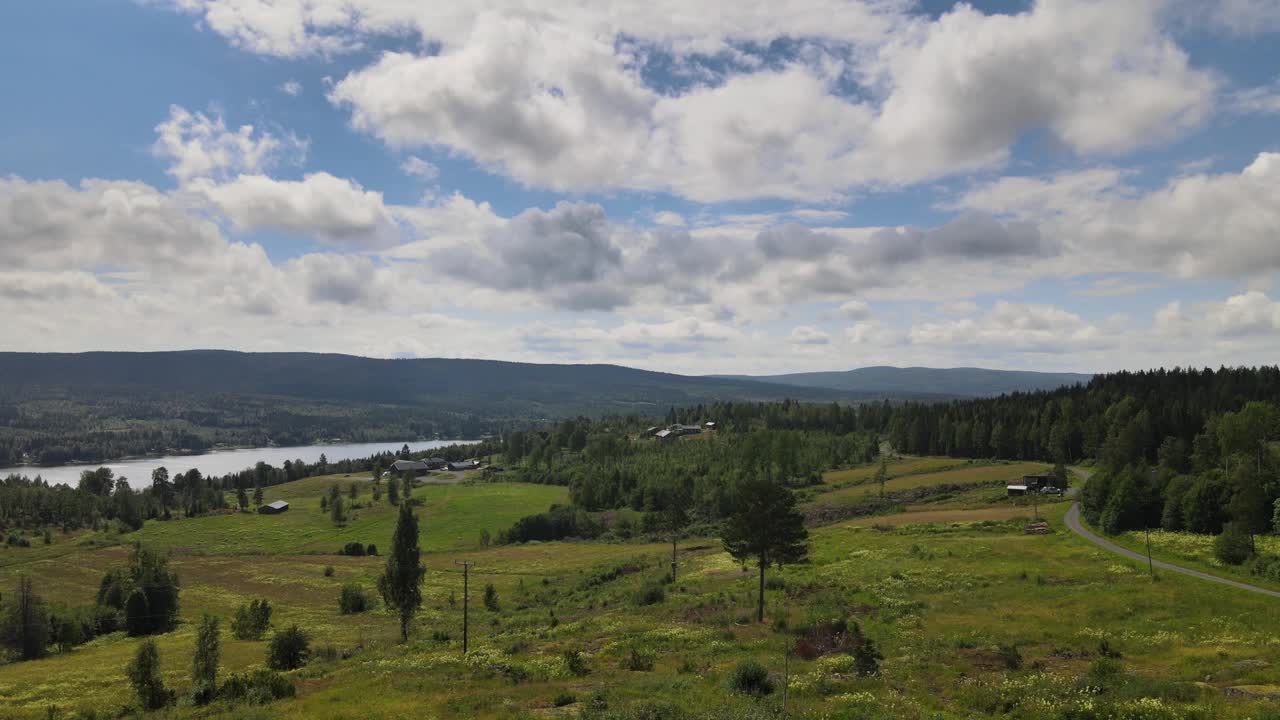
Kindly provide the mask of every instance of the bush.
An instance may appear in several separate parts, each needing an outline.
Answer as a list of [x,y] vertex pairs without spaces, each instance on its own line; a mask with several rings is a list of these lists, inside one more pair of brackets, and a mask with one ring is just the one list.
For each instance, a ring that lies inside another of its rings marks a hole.
[[261,640],[270,625],[272,610],[270,603],[265,599],[256,599],[238,608],[231,626],[233,636],[237,639],[244,640]]
[[497,592],[494,584],[487,584],[484,591],[483,602],[486,609],[492,612],[500,612],[500,606]]
[[1231,565],[1241,565],[1251,557],[1253,553],[1252,538],[1238,523],[1230,522],[1224,525],[1222,533],[1217,536],[1214,541],[1214,553],[1216,558],[1224,563]]
[[857,674],[863,676],[870,676],[879,674],[879,664],[883,657],[873,641],[862,632],[860,627],[855,624],[852,642],[852,653],[854,660],[854,669]]
[[294,685],[288,678],[277,672],[259,669],[255,671],[231,675],[220,688],[219,695],[222,699],[232,702],[246,702],[250,704],[265,704],[275,700],[294,697],[296,692]]
[[665,592],[662,586],[658,584],[648,584],[642,588],[636,593],[635,599],[636,605],[645,606],[660,604],[665,601]]
[[309,637],[296,624],[275,634],[271,641],[267,657],[267,664],[271,669],[284,671],[296,669],[305,665],[310,655]]
[[11,532],[8,536],[6,541],[9,546],[18,547],[30,547],[31,543],[26,537],[16,532]]
[[1021,668],[1023,664],[1023,659],[1016,645],[1008,644],[1010,645],[1000,645],[998,648],[998,653],[1006,668],[1010,670],[1017,670]]
[[564,707],[573,704],[577,702],[577,698],[572,692],[562,691],[554,698],[553,705],[556,707]]
[[378,556],[378,549],[376,544],[369,544],[365,550],[365,554],[369,556]]
[[365,546],[361,543],[357,542],[349,542],[340,550],[338,554],[343,555],[360,557],[366,554]]
[[626,669],[631,671],[648,672],[653,670],[655,663],[655,659],[653,654],[648,652],[642,652],[633,648],[625,664]]
[[341,614],[353,614],[365,612],[368,608],[369,603],[368,598],[363,589],[353,584],[344,586],[341,590],[339,600],[339,606]]
[[331,566],[326,566],[323,571],[324,577],[333,577],[335,573],[335,569]]
[[730,674],[729,683],[731,688],[741,693],[756,697],[762,697],[773,693],[775,688],[774,683],[766,669],[756,661],[745,661],[737,664]]
[[583,677],[590,673],[590,669],[585,658],[582,653],[576,650],[572,650],[564,652],[563,657],[566,667],[571,674],[579,677]]

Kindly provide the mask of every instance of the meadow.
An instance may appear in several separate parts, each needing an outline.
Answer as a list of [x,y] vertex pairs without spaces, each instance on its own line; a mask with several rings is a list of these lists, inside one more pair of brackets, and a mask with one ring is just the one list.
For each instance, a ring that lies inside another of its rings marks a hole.
[[[938,470],[927,465],[947,460],[937,457],[891,464],[884,489],[885,493],[943,485],[977,485],[981,484],[1002,485],[1008,482],[1020,480],[1024,475],[1048,473],[1051,467],[1041,463],[957,463],[952,459],[950,465],[941,465],[950,469]],[[853,504],[880,492],[879,484],[874,482],[875,468],[871,468],[871,476],[865,476],[867,469],[862,467],[856,476],[849,472],[841,481],[846,485],[815,495],[815,501],[836,504]],[[846,484],[857,480],[856,484]]]
[[[976,495],[963,507],[930,507],[814,528],[809,562],[773,571],[767,592],[769,622],[753,623],[757,575],[727,555],[715,538],[681,540],[677,582],[667,584],[669,542],[559,542],[482,548],[478,534],[565,499],[564,488],[506,483],[417,487],[426,567],[425,602],[408,644],[398,644],[396,619],[379,607],[358,616],[338,614],[338,588],[353,581],[372,591],[384,558],[333,555],[348,538],[389,548],[392,510],[387,504],[359,509],[347,527],[337,527],[317,507],[334,478],[312,478],[268,491],[295,504],[282,516],[231,514],[148,525],[128,537],[55,535],[53,545],[0,550],[0,589],[27,572],[47,601],[81,603],[91,600],[103,571],[127,555],[116,541],[136,539],[169,551],[182,583],[182,624],[158,638],[165,681],[182,694],[188,686],[195,621],[205,612],[227,618],[250,598],[267,597],[276,608],[274,627],[297,623],[310,633],[320,656],[292,675],[299,697],[260,707],[182,704],[155,716],[217,718],[496,718],[601,717],[662,719],[682,717],[747,718],[776,716],[783,692],[756,699],[731,690],[728,680],[736,663],[755,659],[786,687],[790,717],[942,719],[993,716],[1016,718],[1272,718],[1280,716],[1265,695],[1280,692],[1280,616],[1271,600],[1169,573],[1152,580],[1142,568],[1082,541],[1060,525],[1067,501],[1039,507],[1056,532],[1034,536],[1022,532],[1029,511],[994,497],[983,507]],[[117,633],[46,659],[0,666],[0,717],[77,717],[91,710],[110,717],[132,700],[122,671],[139,642]],[[797,639],[818,646],[838,622],[857,622],[884,654],[879,676],[860,677],[843,651],[785,657]],[[1012,465],[923,469],[898,481],[955,484],[1003,480],[1032,470]],[[223,674],[261,665],[267,643],[235,640],[223,632]],[[463,586],[456,560],[471,560],[470,655],[461,654]],[[487,583],[496,588],[497,610],[486,609],[479,599]]]

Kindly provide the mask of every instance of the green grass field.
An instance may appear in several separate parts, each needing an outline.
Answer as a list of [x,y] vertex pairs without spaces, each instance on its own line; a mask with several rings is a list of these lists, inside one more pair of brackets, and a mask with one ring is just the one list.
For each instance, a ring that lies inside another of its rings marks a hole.
[[[908,458],[886,463],[886,469],[889,479],[906,475],[929,472],[970,464],[972,461],[950,458],[924,457],[926,458]],[[879,462],[852,468],[828,472],[823,475],[823,484],[839,487],[858,484],[872,480],[878,471]]]
[[[811,562],[777,570],[767,592],[770,623],[753,623],[756,576],[724,553],[715,539],[682,541],[678,580],[657,604],[639,604],[636,592],[666,572],[669,544],[570,542],[480,548],[478,531],[563,499],[563,488],[501,484],[418,488],[428,571],[424,606],[407,646],[396,643],[396,619],[380,609],[349,617],[337,613],[337,592],[347,582],[372,588],[384,559],[311,554],[336,547],[347,536],[316,509],[325,480],[279,489],[299,506],[282,516],[226,516],[148,524],[138,535],[150,544],[177,549],[172,561],[182,580],[182,625],[158,639],[166,681],[182,695],[188,687],[195,620],[207,611],[226,618],[248,598],[267,597],[277,607],[276,627],[296,622],[347,659],[318,660],[293,674],[299,697],[261,707],[181,704],[160,716],[215,718],[573,718],[600,692],[617,718],[670,718],[666,705],[725,718],[772,717],[781,693],[756,701],[728,688],[729,670],[742,659],[759,660],[781,681],[789,631],[833,620],[857,620],[884,652],[881,676],[857,677],[844,654],[788,661],[790,717],[952,719],[977,717],[1151,719],[1276,717],[1270,701],[1224,694],[1224,689],[1280,686],[1280,617],[1273,600],[1167,573],[1153,582],[1140,568],[1076,538],[1060,526],[1067,502],[1041,507],[1057,531],[1049,535],[1025,535],[1017,507],[947,508],[851,521],[812,530]],[[116,634],[44,660],[0,666],[0,718],[46,718],[51,704],[62,719],[88,709],[111,715],[131,700],[123,670],[139,641]],[[124,547],[89,548],[59,535],[49,548],[6,549],[0,557],[0,588],[11,588],[19,571],[31,574],[38,591],[51,601],[85,602],[93,596],[103,569],[125,559]],[[223,632],[223,673],[261,665],[267,643],[236,641]],[[453,561],[471,559],[471,656],[461,655],[462,577]],[[388,509],[366,509],[353,523],[381,546],[389,540]],[[1120,652],[1120,675],[1102,676],[1098,660],[1101,641]],[[958,468],[952,473],[933,473],[932,482],[972,482],[973,473],[997,468]],[[478,599],[488,582],[498,590],[500,611],[486,611]],[[582,653],[590,673],[573,675],[563,658],[568,650]],[[651,670],[629,670],[633,650],[655,661]],[[260,521],[290,519],[292,532]],[[603,572],[625,565],[615,580]]]
[[[1050,467],[1039,463],[1010,463],[1006,464],[977,465],[961,464],[948,470],[936,471],[924,471],[894,476],[885,483],[885,491],[890,492],[939,485],[957,484],[1000,483],[1019,479],[1024,475],[1046,472]],[[852,504],[865,497],[879,493],[879,485],[873,482],[864,482],[815,495],[815,501],[837,504]]]

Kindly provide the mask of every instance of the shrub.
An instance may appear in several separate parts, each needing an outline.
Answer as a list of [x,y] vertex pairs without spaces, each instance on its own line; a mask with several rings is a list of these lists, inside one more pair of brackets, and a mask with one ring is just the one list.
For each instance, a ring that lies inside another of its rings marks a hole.
[[326,577],[333,577],[335,573],[333,566],[327,566],[324,568],[323,575]]
[[309,637],[296,624],[275,634],[270,643],[267,658],[267,666],[274,670],[292,670],[304,666],[310,655]]
[[7,542],[8,546],[21,547],[30,547],[30,541],[22,535],[16,532],[13,532],[8,535]]
[[492,612],[496,612],[500,611],[500,606],[497,592],[494,584],[487,584],[484,591],[483,602],[486,609]]
[[572,674],[579,677],[585,676],[591,672],[586,659],[581,652],[574,650],[564,652],[563,657],[567,670]]
[[564,707],[576,703],[577,699],[573,693],[568,691],[561,691],[552,702],[555,707]]
[[231,626],[233,637],[242,640],[260,640],[269,627],[272,610],[270,603],[265,599],[255,599],[246,604],[240,606],[237,610]]
[[1233,522],[1229,522],[1224,525],[1222,533],[1217,536],[1214,541],[1214,553],[1216,558],[1224,563],[1231,565],[1241,565],[1251,557],[1253,553],[1252,541],[1250,536],[1240,524]]
[[368,599],[363,589],[357,585],[345,585],[341,590],[339,600],[339,606],[341,614],[353,614],[365,612],[368,608]]
[[879,673],[879,664],[883,657],[873,641],[862,632],[860,627],[855,624],[854,631],[852,653],[854,660],[854,669],[857,674],[863,676],[871,676]]
[[46,546],[52,544],[52,533],[49,528],[45,528],[42,533],[43,537],[43,541]]
[[635,598],[636,605],[646,606],[660,604],[665,601],[665,591],[661,585],[656,583],[646,585],[637,592]]
[[277,672],[259,669],[255,671],[231,675],[219,689],[219,697],[231,702],[246,702],[250,704],[264,704],[275,700],[294,697],[296,692],[294,685],[288,678]]
[[1016,645],[1009,644],[999,646],[997,651],[1006,668],[1010,670],[1016,670],[1021,668],[1023,664],[1023,659]]
[[366,553],[365,547],[362,543],[356,542],[348,542],[339,552],[340,555],[353,556],[364,556]]
[[774,683],[766,669],[756,661],[745,661],[737,664],[730,674],[729,683],[731,688],[741,693],[756,697],[762,697],[773,693],[775,688]]
[[371,543],[366,547],[365,554],[369,556],[378,556],[378,549],[376,545]]
[[655,659],[653,654],[648,652],[642,652],[633,648],[625,664],[627,670],[643,672],[648,672],[653,670],[655,663]]

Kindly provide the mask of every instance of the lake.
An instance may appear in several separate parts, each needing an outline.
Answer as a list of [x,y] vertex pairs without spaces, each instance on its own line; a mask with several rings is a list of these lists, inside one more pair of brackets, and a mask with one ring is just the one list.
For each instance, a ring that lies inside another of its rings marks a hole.
[[478,442],[473,440],[421,441],[337,444],[221,450],[198,454],[136,459],[85,465],[41,466],[21,466],[0,468],[0,478],[16,473],[33,477],[39,475],[52,484],[77,485],[82,470],[109,467],[117,477],[125,476],[131,480],[131,486],[137,489],[150,485],[152,471],[161,466],[166,467],[171,476],[197,467],[204,476],[219,476],[249,468],[261,461],[280,468],[286,460],[295,461],[300,459],[309,463],[317,462],[322,453],[328,461],[363,458],[382,452],[398,451],[407,443],[412,451],[422,451],[451,445]]

